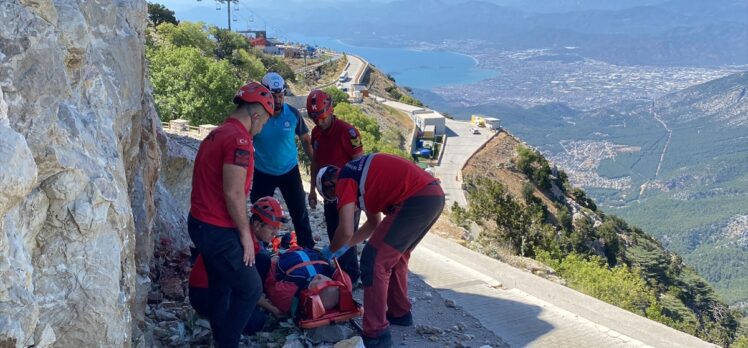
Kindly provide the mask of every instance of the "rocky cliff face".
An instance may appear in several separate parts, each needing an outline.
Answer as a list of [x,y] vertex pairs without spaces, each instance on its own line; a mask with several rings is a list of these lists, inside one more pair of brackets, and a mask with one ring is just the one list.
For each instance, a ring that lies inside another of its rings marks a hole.
[[149,288],[148,265],[153,252],[154,195],[161,159],[156,135],[159,125],[145,78],[145,65],[143,49],[146,9],[144,1],[122,0],[5,0],[0,3],[0,280],[0,346],[72,347],[127,346],[139,335],[136,324],[142,320],[145,297]]

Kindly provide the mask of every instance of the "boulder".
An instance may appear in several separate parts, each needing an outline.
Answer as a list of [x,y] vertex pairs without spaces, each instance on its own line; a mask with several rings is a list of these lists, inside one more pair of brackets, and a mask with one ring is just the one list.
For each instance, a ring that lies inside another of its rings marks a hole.
[[104,0],[94,1],[54,0],[3,0],[0,27],[0,164],[0,258],[0,347],[130,346],[138,337],[149,288],[148,268],[153,251],[154,195],[161,160],[156,135],[160,125],[145,78],[144,33],[146,21],[145,1]]

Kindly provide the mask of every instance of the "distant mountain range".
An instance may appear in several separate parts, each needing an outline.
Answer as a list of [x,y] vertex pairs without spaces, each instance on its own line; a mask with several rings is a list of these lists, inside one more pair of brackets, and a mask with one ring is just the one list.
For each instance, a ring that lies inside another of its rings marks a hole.
[[[485,1],[409,0],[405,1],[379,2],[269,2],[250,7],[243,5],[239,6],[237,27],[268,28],[273,36],[296,31],[311,36],[335,37],[358,45],[403,47],[421,42],[439,43],[449,39],[465,40],[470,39],[482,40],[492,47],[510,50],[575,46],[583,56],[617,64],[650,65],[681,65],[706,66],[748,63],[748,3],[740,0],[720,0],[707,2],[698,0],[658,1],[651,0],[625,1],[601,1],[501,0]],[[202,7],[178,11],[178,18],[205,21],[225,26],[225,13]]]

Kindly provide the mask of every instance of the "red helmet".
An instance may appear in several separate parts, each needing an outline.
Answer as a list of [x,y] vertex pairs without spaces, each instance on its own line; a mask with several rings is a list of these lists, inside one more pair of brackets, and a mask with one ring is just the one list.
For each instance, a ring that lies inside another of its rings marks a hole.
[[334,111],[332,99],[328,94],[323,91],[319,90],[314,90],[308,95],[306,103],[307,111],[309,115],[313,120],[318,121],[323,120],[333,114]]
[[267,112],[272,116],[274,112],[274,103],[272,95],[268,89],[259,83],[255,82],[250,82],[239,89],[234,98],[233,102],[236,104],[240,104],[241,102],[250,103],[260,103]]
[[274,198],[269,196],[261,198],[254,203],[251,208],[251,213],[258,215],[263,222],[274,227],[280,227],[282,223],[286,223],[289,221],[283,215],[283,211],[280,202]]

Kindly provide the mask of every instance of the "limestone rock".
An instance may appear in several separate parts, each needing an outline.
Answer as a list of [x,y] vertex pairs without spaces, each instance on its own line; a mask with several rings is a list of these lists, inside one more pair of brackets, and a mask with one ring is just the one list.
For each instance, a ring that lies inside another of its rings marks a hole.
[[144,1],[106,0],[13,0],[2,2],[2,20],[0,24],[0,164],[0,255],[0,347],[131,346],[142,320],[149,287],[148,270],[152,254],[156,183],[161,162],[156,132],[160,126],[145,79],[144,38],[146,7]]
[[191,242],[187,230],[187,216],[189,212],[189,207],[194,160],[199,146],[198,140],[166,133],[162,131],[158,134],[158,142],[162,154],[161,163],[161,169],[157,185],[156,204],[157,211],[155,224],[155,228],[157,232],[156,239],[167,238],[171,241],[173,250],[183,250],[188,248]]
[[353,330],[343,325],[338,325],[333,324],[327,325],[317,328],[313,329],[307,331],[307,336],[314,341],[331,342],[337,342],[345,339],[353,335]]
[[355,336],[353,337],[339,342],[334,345],[334,348],[364,348],[364,346],[363,339],[359,336]]

